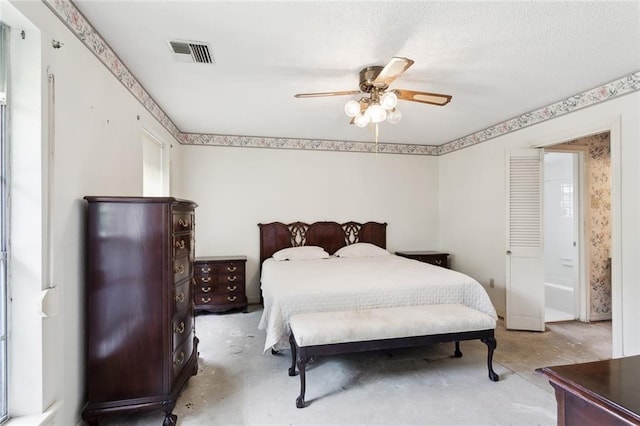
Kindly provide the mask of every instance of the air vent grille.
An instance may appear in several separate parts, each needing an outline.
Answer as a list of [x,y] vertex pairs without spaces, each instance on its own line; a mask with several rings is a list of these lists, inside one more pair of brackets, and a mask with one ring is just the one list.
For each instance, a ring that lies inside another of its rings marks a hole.
[[176,59],[181,62],[189,62],[213,64],[213,59],[207,44],[202,42],[182,41],[169,41],[169,45]]

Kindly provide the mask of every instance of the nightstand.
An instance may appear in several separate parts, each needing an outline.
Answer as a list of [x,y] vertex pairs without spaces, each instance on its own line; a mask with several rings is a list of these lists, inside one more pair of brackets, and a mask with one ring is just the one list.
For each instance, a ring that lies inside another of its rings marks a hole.
[[215,256],[211,257],[199,257],[194,260],[194,278],[195,282],[194,301],[196,311],[222,312],[234,309],[239,309],[246,311],[248,305],[245,290],[245,270],[246,256]]
[[395,253],[396,255],[423,262],[447,268],[449,267],[448,263],[448,259],[449,253],[440,252],[436,251],[396,251]]

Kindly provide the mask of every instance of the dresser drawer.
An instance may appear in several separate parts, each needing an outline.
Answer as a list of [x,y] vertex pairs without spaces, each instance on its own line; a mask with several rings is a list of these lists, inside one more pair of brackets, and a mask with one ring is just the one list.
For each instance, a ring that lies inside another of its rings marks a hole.
[[244,282],[237,282],[239,283],[217,284],[197,284],[195,287],[195,296],[208,296],[226,294],[244,294],[245,287]]
[[192,243],[192,234],[184,234],[180,235],[175,235],[173,238],[173,257],[176,258],[180,257],[185,256],[191,253]]
[[174,211],[172,217],[172,226],[173,232],[178,232],[193,231],[193,221],[194,215],[190,212]]
[[172,312],[176,313],[181,312],[185,310],[190,306],[192,294],[191,291],[191,280],[187,280],[174,287],[173,294],[174,308],[176,309]]
[[191,276],[192,270],[192,264],[191,260],[189,256],[182,256],[184,257],[175,258],[173,262],[174,282],[176,283],[186,278]]
[[187,364],[193,352],[194,336],[193,331],[173,353],[173,378],[177,377],[178,375]]
[[175,351],[183,341],[186,336],[190,336],[193,330],[193,316],[191,310],[188,310],[176,316],[172,323],[173,337],[173,351]]
[[195,303],[198,309],[203,309],[203,305],[218,306],[224,307],[226,305],[246,305],[246,298],[243,293],[228,293],[226,294],[218,294],[206,295],[200,294],[195,297]]

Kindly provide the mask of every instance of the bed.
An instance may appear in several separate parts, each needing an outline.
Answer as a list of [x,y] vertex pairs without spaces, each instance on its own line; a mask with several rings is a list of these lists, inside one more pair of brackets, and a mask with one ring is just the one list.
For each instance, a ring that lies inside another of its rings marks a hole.
[[[351,222],[317,222],[309,224],[298,222],[288,223],[275,222],[260,225],[260,279],[264,308],[258,328],[266,332],[264,351],[288,348],[290,335],[289,318],[296,314],[316,312],[327,312],[435,304],[461,304],[475,309],[497,319],[495,310],[484,288],[474,279],[464,274],[437,266],[393,255],[384,249],[371,255],[370,246],[377,246],[378,250],[386,248],[386,223],[370,222],[365,223]],[[322,258],[306,258],[302,260],[274,260],[274,254],[278,255],[281,250],[294,247],[322,247],[329,256]],[[346,247],[353,249],[348,256],[336,257]]]

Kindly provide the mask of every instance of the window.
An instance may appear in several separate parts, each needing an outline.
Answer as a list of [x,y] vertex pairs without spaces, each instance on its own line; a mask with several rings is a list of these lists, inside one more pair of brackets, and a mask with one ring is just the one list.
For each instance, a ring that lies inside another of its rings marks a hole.
[[572,181],[567,183],[560,183],[561,195],[561,207],[564,217],[572,218],[574,214],[573,184]]
[[164,151],[164,144],[147,132],[143,130],[142,146],[143,144],[143,196],[161,196],[165,195],[164,186],[164,159],[163,155]]

